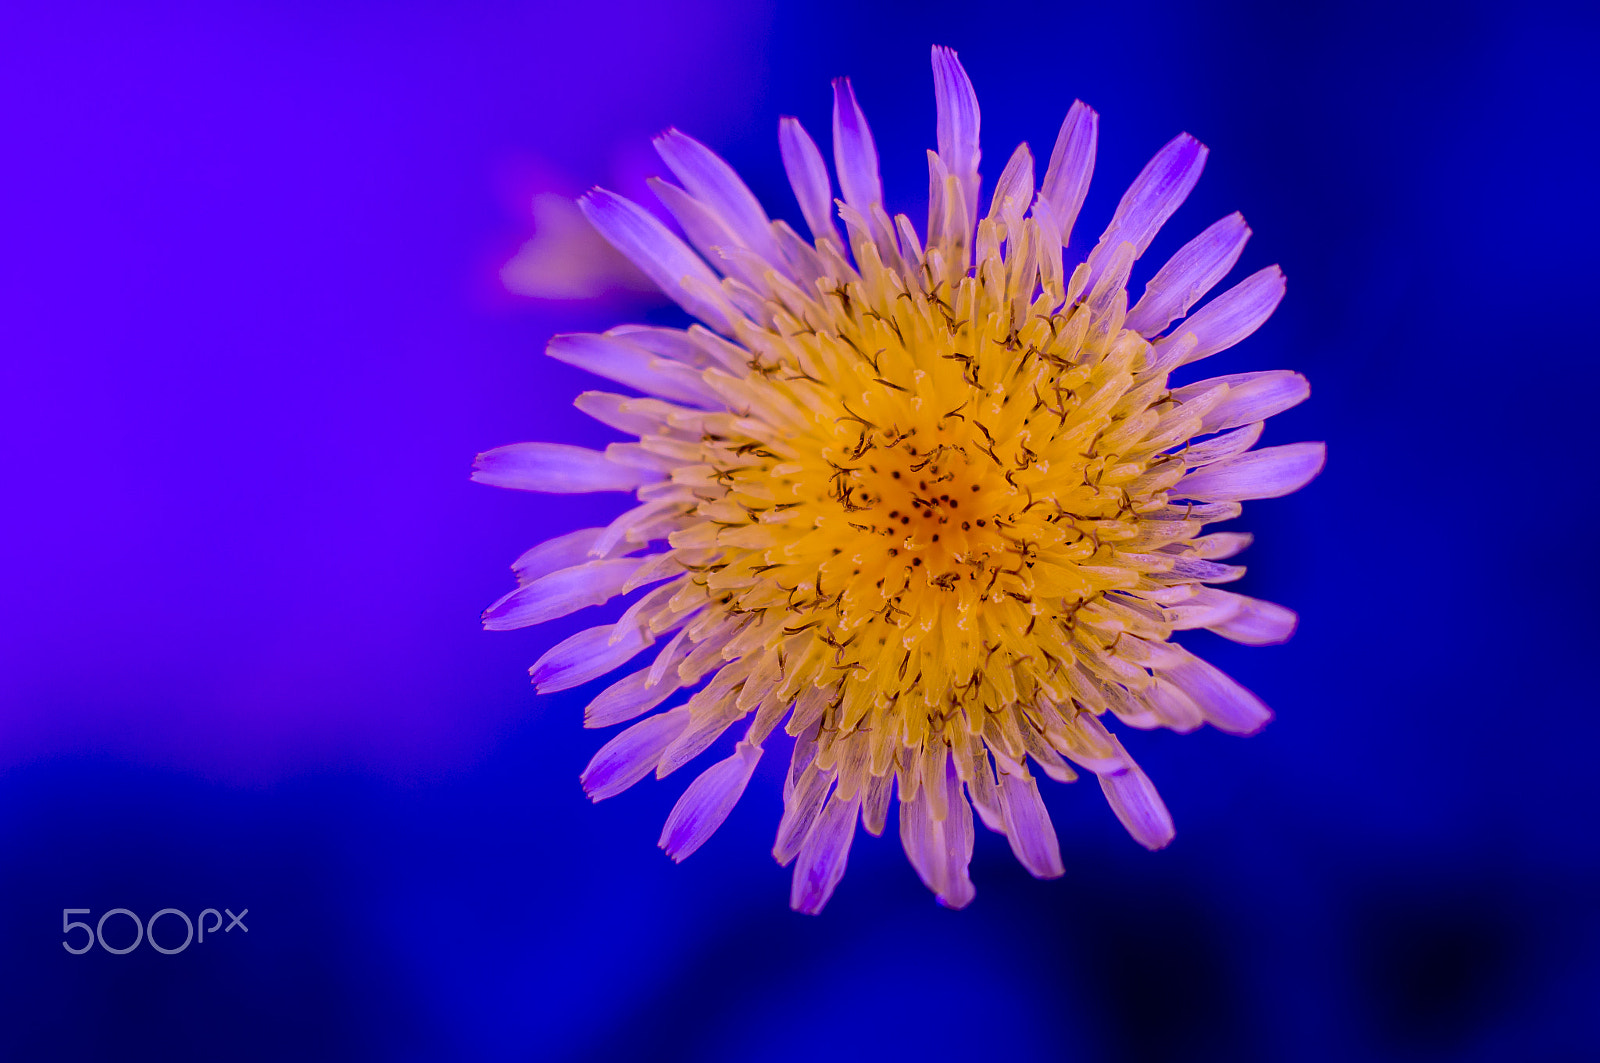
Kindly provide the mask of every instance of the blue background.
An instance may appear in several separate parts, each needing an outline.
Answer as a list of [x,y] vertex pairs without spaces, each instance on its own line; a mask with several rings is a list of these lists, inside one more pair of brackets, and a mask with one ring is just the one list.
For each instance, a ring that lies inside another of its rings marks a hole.
[[[1600,1060],[1594,576],[1595,269],[1594,8],[1392,3],[872,4],[385,4],[334,2],[8,5],[0,15],[0,436],[4,580],[0,656],[0,1059],[744,1060],[1022,1058],[1117,1060]],[[1130,740],[1178,818],[1177,843],[1151,855],[1127,839],[1092,786],[1046,786],[1069,871],[1055,883],[1029,879],[996,835],[979,837],[972,908],[947,913],[920,886],[894,839],[858,838],[844,884],[820,919],[787,911],[787,875],[767,855],[781,803],[769,763],[717,838],[680,867],[653,844],[688,773],[591,807],[575,778],[603,737],[579,727],[586,691],[535,698],[525,667],[588,616],[513,635],[479,631],[477,612],[511,585],[507,564],[540,538],[607,519],[620,497],[554,499],[469,485],[470,456],[505,441],[605,439],[567,403],[592,380],[540,354],[551,333],[677,317],[645,296],[544,303],[505,292],[496,272],[533,233],[532,195],[639,183],[649,136],[675,124],[723,152],[775,213],[797,220],[775,147],[777,116],[793,112],[826,144],[829,77],[850,74],[874,127],[893,209],[920,211],[933,132],[929,44],[954,45],[978,86],[989,180],[1020,139],[1044,154],[1074,96],[1102,112],[1100,164],[1079,237],[1095,235],[1143,160],[1180,129],[1213,148],[1202,184],[1146,257],[1147,271],[1207,222],[1239,208],[1257,232],[1237,274],[1282,262],[1290,297],[1265,329],[1209,369],[1296,368],[1313,381],[1313,400],[1269,425],[1267,443],[1328,439],[1328,470],[1298,496],[1250,505],[1247,591],[1294,606],[1304,622],[1289,646],[1252,651],[1208,638],[1202,649],[1278,710],[1261,736],[1137,734]],[[59,911],[248,908],[247,926],[173,956],[63,952]]]

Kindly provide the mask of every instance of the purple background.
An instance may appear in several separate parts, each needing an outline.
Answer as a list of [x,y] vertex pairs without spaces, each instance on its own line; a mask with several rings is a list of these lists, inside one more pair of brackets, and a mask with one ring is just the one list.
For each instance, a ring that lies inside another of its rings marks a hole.
[[[839,5],[464,5],[416,3],[61,4],[0,10],[0,449],[5,575],[0,648],[0,1058],[709,1060],[1027,1056],[1092,1060],[1593,1060],[1600,959],[1592,549],[1595,358],[1581,329],[1595,294],[1594,10],[1443,4]],[[972,909],[938,910],[892,839],[859,838],[843,886],[820,920],[787,912],[787,874],[769,859],[778,784],[765,768],[720,835],[680,868],[653,847],[662,820],[690,773],[590,807],[575,777],[604,736],[579,727],[586,691],[535,698],[525,667],[588,615],[524,633],[483,634],[476,614],[510,585],[509,561],[544,536],[604,520],[621,501],[498,492],[466,482],[472,454],[507,441],[607,439],[568,403],[593,380],[540,354],[551,333],[678,317],[646,297],[543,303],[505,293],[496,272],[533,233],[532,195],[638,184],[650,135],[674,124],[723,152],[775,213],[797,220],[775,147],[777,116],[794,112],[826,143],[829,77],[850,74],[875,129],[892,210],[920,211],[934,126],[928,44],[957,47],[984,104],[985,174],[991,181],[1019,139],[1044,153],[1075,95],[1102,112],[1101,158],[1083,229],[1095,233],[1143,160],[1180,129],[1213,148],[1205,179],[1145,259],[1152,266],[1215,217],[1239,208],[1256,231],[1238,274],[1281,261],[1291,294],[1269,326],[1210,369],[1296,368],[1313,380],[1313,400],[1269,425],[1267,443],[1328,439],[1329,469],[1301,495],[1247,507],[1249,591],[1301,610],[1302,630],[1286,648],[1202,647],[1280,713],[1262,736],[1138,734],[1130,741],[1176,813],[1178,842],[1153,856],[1126,839],[1092,786],[1047,787],[1069,872],[1062,882],[1033,882],[994,835],[979,839]],[[249,926],[174,956],[62,952],[59,910],[250,908]]]

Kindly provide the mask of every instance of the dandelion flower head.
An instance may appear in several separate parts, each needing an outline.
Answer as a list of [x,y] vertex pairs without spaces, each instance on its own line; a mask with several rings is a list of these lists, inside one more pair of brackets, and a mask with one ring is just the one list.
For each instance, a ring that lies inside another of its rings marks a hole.
[[637,392],[585,391],[576,406],[629,438],[598,451],[559,443],[515,443],[478,455],[473,478],[497,486],[544,492],[632,491],[638,502],[610,523],[545,541],[515,561],[518,586],[484,613],[489,629],[523,628],[642,590],[616,622],[586,629],[551,648],[530,670],[539,692],[567,690],[603,676],[661,642],[649,662],[602,690],[585,710],[591,728],[633,722],[602,747],[581,777],[595,801],[687,765],[735,727],[737,745],[690,783],[668,818],[659,844],[678,861],[691,854],[725,821],[769,744],[792,749],[773,855],[794,865],[791,906],[817,913],[840,882],[857,825],[881,835],[896,799],[900,840],[920,879],[949,907],[970,902],[975,813],[1036,877],[1062,875],[1060,850],[1036,777],[1068,782],[1089,771],[1132,838],[1154,850],[1171,841],[1174,824],[1152,784],[1108,725],[1256,732],[1270,711],[1241,685],[1170,639],[1174,631],[1203,628],[1249,646],[1285,640],[1297,621],[1289,609],[1217,588],[1244,572],[1227,562],[1251,537],[1204,527],[1239,515],[1241,501],[1292,493],[1322,468],[1321,443],[1254,448],[1265,418],[1307,398],[1308,382],[1291,371],[1246,372],[1169,387],[1169,373],[1240,342],[1272,313],[1285,291],[1281,271],[1267,267],[1189,313],[1233,267],[1251,230],[1237,213],[1212,224],[1162,265],[1130,307],[1130,270],[1198,180],[1208,150],[1187,134],[1168,142],[1137,177],[1084,261],[1063,260],[1094,168],[1098,115],[1080,101],[1071,106],[1041,178],[1026,144],[1009,157],[985,203],[980,197],[979,103],[954,51],[934,48],[938,150],[930,152],[927,228],[885,211],[873,137],[847,80],[835,82],[832,139],[838,201],[821,150],[794,118],[780,122],[781,156],[811,238],[770,217],[731,168],[697,140],[670,130],[655,145],[675,180],[651,183],[688,242],[637,204],[597,188],[579,204],[594,228],[697,320],[689,329],[634,326],[552,339],[547,353]]

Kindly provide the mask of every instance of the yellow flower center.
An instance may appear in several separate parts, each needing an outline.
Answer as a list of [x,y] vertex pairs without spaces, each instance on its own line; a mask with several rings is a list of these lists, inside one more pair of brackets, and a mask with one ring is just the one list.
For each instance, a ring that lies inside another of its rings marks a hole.
[[1182,520],[1144,521],[1184,469],[1160,452],[1186,436],[1162,374],[1141,380],[1150,344],[1121,326],[1126,295],[1080,300],[1087,270],[1030,304],[1006,296],[1005,264],[996,250],[984,267],[923,289],[869,264],[862,280],[769,308],[771,324],[738,337],[750,356],[748,375],[707,374],[732,412],[705,417],[700,464],[674,474],[676,484],[693,486],[702,523],[671,537],[703,567],[693,578],[712,614],[741,626],[722,653],[727,660],[761,651],[741,674],[753,698],[767,684],[773,698],[802,697],[790,730],[805,729],[821,711],[824,742],[868,740],[876,775],[900,747],[920,748],[929,741],[1048,726],[1030,710],[1041,696],[1066,704],[1073,694],[1067,674],[1083,656],[1079,612],[1111,590],[1141,586],[1142,566],[1124,554],[1155,547],[1198,526]]

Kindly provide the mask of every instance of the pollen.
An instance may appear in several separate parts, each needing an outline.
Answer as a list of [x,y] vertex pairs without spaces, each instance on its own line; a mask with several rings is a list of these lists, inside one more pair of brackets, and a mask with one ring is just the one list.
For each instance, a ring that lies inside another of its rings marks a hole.
[[[1080,102],[1072,106],[1040,183],[1027,145],[1017,149],[980,205],[977,98],[953,51],[934,49],[939,149],[930,153],[930,211],[925,230],[883,209],[875,145],[847,81],[834,85],[838,209],[821,151],[793,118],[782,121],[779,145],[812,239],[770,219],[732,170],[700,143],[671,130],[656,145],[679,184],[653,184],[690,239],[686,245],[638,205],[598,189],[580,205],[597,229],[702,322],[684,330],[634,326],[553,340],[548,353],[645,394],[584,393],[578,407],[629,438],[598,452],[561,444],[521,443],[479,455],[476,480],[533,491],[631,490],[639,502],[608,526],[572,533],[530,550],[514,567],[520,585],[484,613],[489,628],[521,627],[642,590],[618,619],[557,644],[532,670],[540,691],[564,690],[600,677],[665,638],[653,662],[602,691],[585,712],[591,727],[639,719],[597,753],[582,782],[596,801],[679,768],[742,722],[734,752],[701,773],[670,816],[660,844],[677,860],[701,846],[743,792],[763,751],[781,733],[794,738],[774,856],[796,864],[791,904],[818,912],[838,884],[857,823],[880,834],[897,800],[902,843],[920,876],[947,906],[969,902],[974,811],[1037,877],[1062,874],[1059,847],[1033,773],[1066,782],[1089,770],[1135,840],[1157,849],[1172,839],[1172,821],[1153,786],[1105,724],[1252,733],[1271,715],[1254,695],[1170,639],[1175,631],[1203,627],[1249,645],[1282,641],[1295,625],[1288,609],[1210,587],[1244,572],[1221,562],[1249,543],[1241,532],[1202,534],[1205,524],[1238,516],[1240,501],[1296,491],[1322,467],[1320,443],[1253,449],[1265,418],[1304,399],[1310,390],[1294,372],[1243,373],[1174,387],[1169,374],[1248,337],[1274,310],[1285,288],[1276,266],[1257,272],[1192,314],[1189,309],[1233,267],[1250,232],[1237,214],[1215,223],[1158,270],[1131,306],[1128,290],[1137,259],[1198,178],[1207,150],[1185,134],[1170,142],[1134,181],[1094,249],[1079,263],[1063,259],[1093,168],[1099,118]],[[655,711],[680,691],[693,692],[677,707]]]

